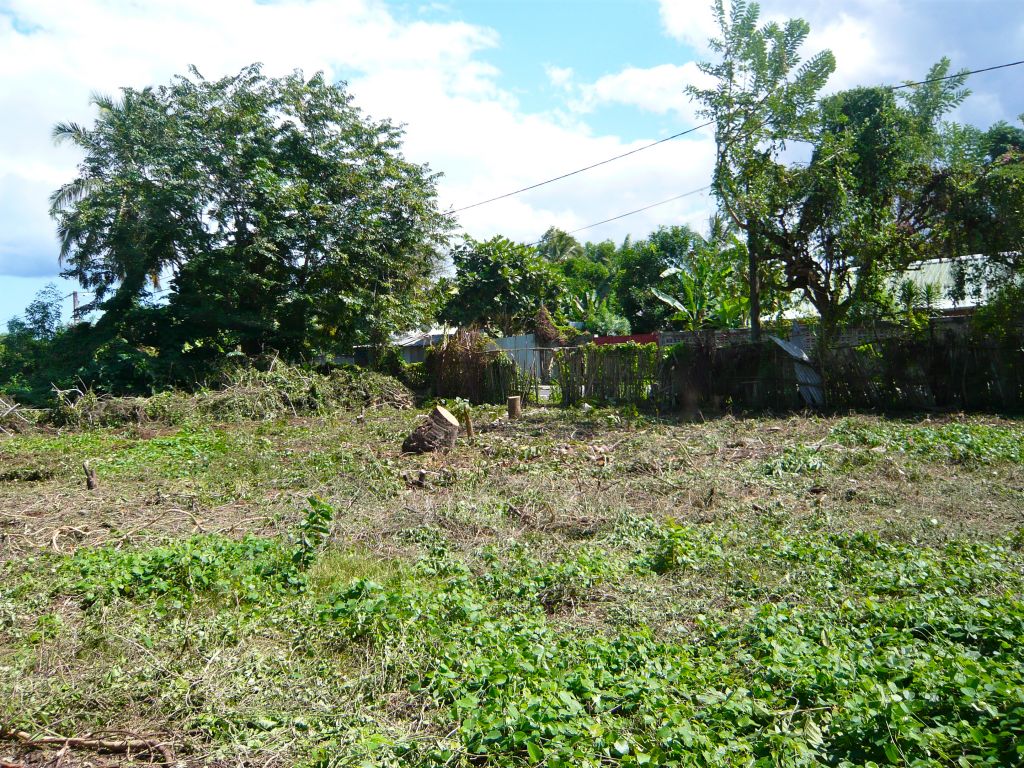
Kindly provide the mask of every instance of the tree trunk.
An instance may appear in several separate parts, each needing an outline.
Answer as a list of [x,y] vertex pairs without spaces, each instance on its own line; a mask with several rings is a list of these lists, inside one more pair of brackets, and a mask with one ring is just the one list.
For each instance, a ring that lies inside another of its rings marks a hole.
[[436,450],[453,448],[460,428],[459,421],[447,410],[440,406],[436,406],[425,421],[418,426],[405,440],[402,447],[404,453],[422,453]]
[[756,224],[751,222],[747,231],[748,269],[751,333],[751,342],[760,342],[761,329],[760,322],[760,285],[758,264],[760,243],[756,233]]

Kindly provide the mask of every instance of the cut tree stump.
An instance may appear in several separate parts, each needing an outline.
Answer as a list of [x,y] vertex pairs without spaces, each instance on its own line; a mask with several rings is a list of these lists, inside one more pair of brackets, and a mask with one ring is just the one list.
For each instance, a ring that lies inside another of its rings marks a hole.
[[508,415],[509,419],[512,420],[520,418],[522,414],[522,407],[521,396],[509,396],[507,401]]
[[440,406],[436,406],[425,421],[416,428],[405,440],[402,447],[404,453],[421,453],[443,449],[453,448],[460,429],[459,421],[446,409]]

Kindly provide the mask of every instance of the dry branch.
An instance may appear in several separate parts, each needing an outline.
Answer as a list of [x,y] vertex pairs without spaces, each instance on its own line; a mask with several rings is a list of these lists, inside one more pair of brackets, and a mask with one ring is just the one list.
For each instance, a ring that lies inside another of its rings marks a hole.
[[9,730],[0,726],[0,740],[14,741],[27,748],[38,748],[52,746],[116,753],[144,752],[155,756],[159,755],[167,765],[173,764],[175,760],[173,752],[167,743],[151,739],[138,737],[132,738],[108,739],[89,737],[76,737],[48,736],[34,737],[25,731]]
[[32,426],[32,422],[19,412],[20,408],[18,404],[0,397],[0,432],[8,434],[24,431]]
[[82,466],[86,479],[86,485],[88,490],[96,490],[98,487],[98,479],[95,470],[89,466],[88,462],[84,460]]

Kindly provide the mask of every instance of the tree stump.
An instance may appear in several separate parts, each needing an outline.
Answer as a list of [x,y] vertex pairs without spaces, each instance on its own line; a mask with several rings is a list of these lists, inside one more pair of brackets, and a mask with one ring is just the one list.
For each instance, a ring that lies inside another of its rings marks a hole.
[[522,414],[522,405],[520,396],[509,396],[507,401],[508,415],[509,419],[512,420],[520,418]]
[[453,448],[460,428],[459,421],[446,409],[440,406],[436,406],[425,421],[416,428],[405,440],[402,447],[404,453],[422,453],[436,450]]

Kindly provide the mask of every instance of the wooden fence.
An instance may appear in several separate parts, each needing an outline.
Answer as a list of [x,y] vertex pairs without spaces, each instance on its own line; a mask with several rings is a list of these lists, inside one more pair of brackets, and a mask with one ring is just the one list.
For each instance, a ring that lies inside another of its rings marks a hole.
[[[721,347],[714,338],[694,337],[671,347],[636,343],[536,349],[555,356],[551,402],[569,406],[584,402],[599,405],[628,405],[667,412],[700,408],[785,411],[803,408],[801,369],[817,368],[825,382],[825,405],[831,408],[865,408],[879,410],[978,410],[1024,412],[1024,344],[979,340],[957,328],[939,326],[942,332],[896,334],[890,327],[873,340],[862,334],[851,344],[816,350],[811,360],[799,364],[788,350],[769,340],[757,343],[731,338]],[[435,358],[435,394],[441,397],[462,396],[474,402],[502,403],[508,395],[519,394],[524,400],[538,398],[542,381],[499,350],[464,344],[460,353],[455,346]],[[818,395],[813,404],[821,405],[819,381]]]
[[594,345],[561,349],[556,357],[562,404],[570,406],[583,401],[595,404],[623,405],[670,411],[730,405],[742,408],[787,410],[800,407],[799,386],[792,358],[771,341],[735,344],[727,347],[677,345],[668,349],[654,344]]

